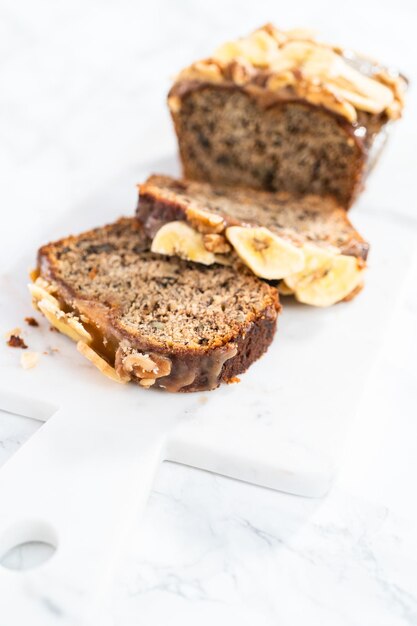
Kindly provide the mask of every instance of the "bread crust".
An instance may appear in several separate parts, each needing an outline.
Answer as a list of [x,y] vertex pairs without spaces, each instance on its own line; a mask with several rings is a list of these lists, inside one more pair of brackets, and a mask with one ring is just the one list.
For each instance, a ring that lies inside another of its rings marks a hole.
[[[227,382],[247,370],[250,365],[266,351],[275,334],[278,314],[281,309],[277,290],[273,287],[265,285],[265,293],[260,312],[252,314],[238,329],[231,330],[229,334],[214,338],[209,346],[186,346],[170,345],[147,336],[142,332],[132,333],[120,323],[118,304],[105,303],[97,307],[97,302],[83,298],[78,291],[76,286],[63,278],[60,271],[57,253],[72,245],[80,238],[94,238],[98,229],[111,234],[117,228],[132,228],[143,241],[143,234],[136,219],[123,218],[116,223],[75,236],[68,237],[41,247],[38,253],[38,272],[41,277],[53,286],[54,297],[58,299],[63,309],[88,321],[83,323],[95,339],[94,349],[98,350],[111,366],[115,366],[115,354],[120,345],[128,346],[134,351],[168,359],[171,364],[170,373],[155,380],[154,386],[171,391],[189,392],[210,390],[219,386],[221,382]],[[103,347],[103,337],[108,348],[107,354]],[[185,272],[187,264],[183,263]]]

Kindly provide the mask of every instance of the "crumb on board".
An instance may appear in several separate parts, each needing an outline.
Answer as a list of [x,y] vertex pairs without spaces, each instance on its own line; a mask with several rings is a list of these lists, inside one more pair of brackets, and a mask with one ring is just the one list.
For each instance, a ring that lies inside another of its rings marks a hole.
[[56,328],[54,326],[50,326],[49,329],[51,332],[58,332]]
[[41,355],[37,352],[27,351],[29,352],[22,353],[20,361],[23,369],[30,369],[34,367],[38,364],[40,356]]
[[6,344],[10,347],[16,348],[27,349],[28,347],[21,336],[17,334],[11,334],[8,339]]
[[25,317],[24,320],[29,326],[34,327],[38,327],[39,325],[38,321],[33,317],[29,316],[27,317]]
[[59,350],[60,349],[52,347],[54,348],[47,348],[47,350],[43,351],[43,354],[47,356],[53,356],[55,353],[59,353]]

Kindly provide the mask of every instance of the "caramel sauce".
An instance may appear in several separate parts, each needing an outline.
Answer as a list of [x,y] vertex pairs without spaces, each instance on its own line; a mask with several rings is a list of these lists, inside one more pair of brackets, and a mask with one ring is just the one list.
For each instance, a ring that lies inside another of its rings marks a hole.
[[[61,310],[74,315],[79,319],[86,330],[90,333],[92,340],[89,346],[103,358],[121,375],[130,375],[132,381],[139,383],[142,378],[155,378],[155,385],[171,392],[177,392],[191,385],[196,379],[200,381],[197,390],[209,390],[217,387],[222,369],[226,361],[237,355],[237,345],[229,344],[209,350],[205,353],[185,353],[182,355],[174,354],[169,357],[149,350],[141,350],[131,344],[121,333],[117,333],[109,320],[107,308],[103,304],[76,299],[70,305],[58,297]],[[142,352],[155,361],[156,367],[154,372],[142,372],[135,368],[133,372],[127,372],[123,367],[123,356]],[[165,371],[170,373],[161,376]]]

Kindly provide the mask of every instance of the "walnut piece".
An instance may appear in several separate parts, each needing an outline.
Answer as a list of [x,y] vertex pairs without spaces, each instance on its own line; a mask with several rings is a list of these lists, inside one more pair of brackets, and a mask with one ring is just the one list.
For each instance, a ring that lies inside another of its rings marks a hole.
[[28,347],[22,337],[21,337],[17,334],[11,334],[6,344],[10,347],[16,348],[27,349]]
[[171,371],[171,361],[167,358],[157,354],[147,355],[139,353],[135,354],[133,353],[124,358],[122,362],[125,367],[127,361],[129,365],[133,363],[133,371],[137,377],[148,379],[157,379],[168,375]]
[[150,358],[149,354],[133,353],[128,355],[122,359],[123,366],[126,371],[130,373],[133,372],[140,377],[142,377],[141,373],[142,374],[153,372],[157,369],[156,363]]
[[[171,360],[155,353],[147,354],[137,351],[126,352],[130,349],[128,346],[120,346],[116,352],[115,363],[115,369],[121,375],[128,375],[130,379],[139,379],[142,386],[150,386],[154,383],[156,379],[169,375],[171,371]],[[152,383],[148,382],[152,379]],[[143,381],[147,381],[145,384]]]
[[29,326],[34,327],[38,327],[39,325],[38,321],[34,318],[30,316],[26,317],[25,316],[24,320]]
[[196,230],[201,233],[219,233],[223,231],[225,227],[225,223],[223,217],[221,216],[205,210],[191,206],[188,206],[186,210],[187,219]]
[[230,252],[232,248],[223,235],[214,233],[208,233],[203,236],[203,240],[205,248],[209,251],[214,253],[221,254],[226,254]]

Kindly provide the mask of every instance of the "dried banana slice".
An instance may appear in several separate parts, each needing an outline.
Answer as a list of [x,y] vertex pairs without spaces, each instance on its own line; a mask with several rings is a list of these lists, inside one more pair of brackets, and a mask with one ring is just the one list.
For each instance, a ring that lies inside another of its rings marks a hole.
[[302,271],[285,278],[285,284],[294,291],[296,299],[303,303],[321,307],[330,306],[342,300],[358,288],[363,279],[364,267],[363,262],[355,257],[340,254],[337,250],[326,250],[310,244],[306,244],[302,247],[305,258],[305,265]]
[[274,72],[287,71],[291,69],[299,68],[305,78],[312,80],[319,80],[325,85],[329,86],[334,94],[346,100],[359,109],[375,113],[379,113],[392,104],[394,97],[392,90],[380,82],[363,74],[351,66],[339,55],[325,46],[305,41],[290,41],[281,48],[280,55],[273,61],[272,68]]
[[184,221],[174,221],[166,224],[161,227],[156,234],[152,242],[151,248],[152,252],[169,255],[175,255],[183,259],[197,262],[206,265],[210,265],[216,263],[216,257],[214,253],[207,250],[204,244],[203,235],[195,230]]
[[129,375],[124,376],[120,376],[113,367],[91,348],[88,344],[83,341],[78,341],[77,346],[77,350],[84,356],[89,360],[105,375],[109,378],[118,383],[123,384],[127,383],[130,379]]
[[39,309],[38,302],[42,300],[46,300],[58,308],[59,308],[59,303],[57,299],[53,296],[50,290],[48,290],[48,283],[38,276],[34,283],[28,284],[28,288],[30,293],[32,297],[32,304],[36,311]]
[[54,303],[46,299],[42,299],[37,302],[38,308],[55,328],[72,339],[77,342],[82,340],[88,343],[92,342],[92,336],[77,319],[66,314]]
[[278,52],[277,41],[265,30],[259,29],[247,37],[234,41],[228,42],[218,48],[214,54],[214,58],[226,63],[240,57],[246,59],[256,67],[267,67],[271,60]]
[[301,271],[304,266],[304,255],[301,249],[290,242],[276,235],[264,227],[250,227],[232,226],[227,228],[225,233],[228,240],[232,245],[239,256],[250,269],[259,277],[271,280],[280,279]]
[[281,280],[279,284],[277,285],[277,289],[280,295],[286,296],[290,296],[294,294],[294,291],[286,284],[285,280]]

